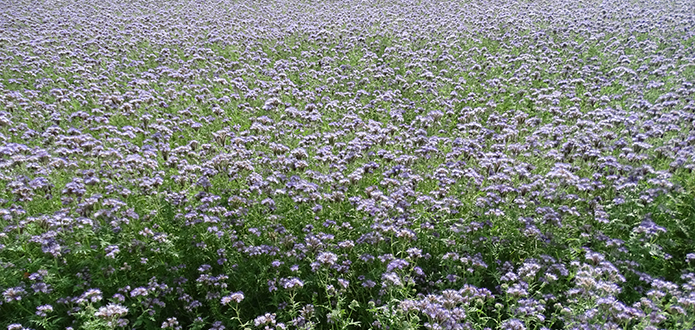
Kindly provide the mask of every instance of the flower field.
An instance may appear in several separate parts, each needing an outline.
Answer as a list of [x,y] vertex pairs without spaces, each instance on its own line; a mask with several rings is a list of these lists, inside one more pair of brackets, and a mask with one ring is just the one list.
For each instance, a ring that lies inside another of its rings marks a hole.
[[507,0],[477,1],[375,0],[371,1],[131,0],[16,0],[0,4],[0,329],[512,329],[694,329],[695,321],[695,2],[684,0]]

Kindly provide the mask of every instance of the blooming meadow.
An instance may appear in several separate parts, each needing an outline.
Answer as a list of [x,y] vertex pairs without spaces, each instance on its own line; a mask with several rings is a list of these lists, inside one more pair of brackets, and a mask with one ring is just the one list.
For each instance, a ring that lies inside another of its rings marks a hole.
[[695,2],[663,0],[431,1],[419,0],[331,1],[131,0],[16,0],[0,4],[0,329],[693,329],[695,321]]

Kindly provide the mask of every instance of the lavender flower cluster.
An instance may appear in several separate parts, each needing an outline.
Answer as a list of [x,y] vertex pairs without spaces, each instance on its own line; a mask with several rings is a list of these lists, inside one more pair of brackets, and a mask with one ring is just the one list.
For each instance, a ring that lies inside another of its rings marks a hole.
[[411,328],[446,329],[692,329],[695,325],[695,5],[693,1],[421,1],[417,0],[349,1],[130,1],[20,0],[0,3],[0,188],[0,326],[9,329],[154,328],[235,329]]

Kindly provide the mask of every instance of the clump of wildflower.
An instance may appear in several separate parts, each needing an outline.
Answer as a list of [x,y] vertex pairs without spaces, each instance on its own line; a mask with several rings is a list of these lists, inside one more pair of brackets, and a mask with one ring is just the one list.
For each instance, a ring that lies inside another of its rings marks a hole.
[[385,287],[396,286],[398,287],[403,286],[403,283],[399,275],[393,272],[388,272],[390,273],[386,273],[382,274],[382,287],[387,288]]
[[143,287],[139,287],[134,289],[130,292],[130,296],[133,297],[143,296],[143,297],[148,295],[148,291],[147,288]]
[[53,307],[50,305],[42,305],[37,307],[36,315],[40,316],[41,317],[46,317],[48,313],[53,311]]
[[298,289],[296,288],[301,288],[304,286],[304,282],[299,279],[300,278],[292,277],[294,278],[283,279],[282,278],[281,283],[284,289],[289,290]]
[[95,303],[102,300],[102,294],[101,290],[97,289],[90,289],[81,295],[77,301],[78,303],[82,303],[89,302]]
[[101,307],[95,312],[95,316],[100,317],[106,319],[110,319],[116,317],[121,317],[125,316],[128,312],[128,308],[119,304],[109,303],[107,306]]
[[225,296],[221,298],[221,304],[223,305],[227,305],[232,302],[239,303],[245,298],[243,293],[241,292],[236,292],[229,295]]
[[182,329],[182,326],[180,326],[178,321],[176,317],[170,317],[172,318],[167,318],[167,320],[163,322],[160,328],[163,329],[171,329],[178,330]]
[[316,261],[311,263],[311,265],[312,271],[316,272],[322,265],[325,266],[332,267],[330,266],[335,266],[338,259],[338,257],[335,253],[329,252],[320,252],[317,257]]
[[271,313],[266,313],[266,314],[256,317],[253,322],[256,327],[258,327],[262,325],[275,325],[276,323],[276,315],[275,313],[269,314]]
[[26,291],[21,287],[14,287],[6,289],[4,292],[3,290],[3,295],[5,302],[19,301],[22,300],[22,295],[26,293]]

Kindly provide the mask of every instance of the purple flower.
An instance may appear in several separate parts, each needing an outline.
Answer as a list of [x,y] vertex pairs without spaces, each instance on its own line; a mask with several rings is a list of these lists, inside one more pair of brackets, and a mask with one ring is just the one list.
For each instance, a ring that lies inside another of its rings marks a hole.
[[108,258],[115,259],[116,254],[120,252],[119,247],[118,245],[110,245],[105,248],[106,256]]
[[363,254],[358,258],[361,260],[365,262],[370,262],[374,260],[375,258],[375,257],[369,254]]
[[148,292],[147,288],[143,287],[139,287],[134,289],[130,292],[130,296],[133,297],[143,296],[144,297],[148,295]]
[[264,325],[270,324],[273,325],[277,322],[275,320],[276,316],[275,313],[271,314],[270,313],[266,313],[265,315],[258,316],[258,317],[254,319],[254,325],[257,327]]
[[422,250],[421,250],[417,248],[410,248],[405,252],[407,252],[410,258],[415,259],[422,257]]
[[78,300],[78,303],[81,303],[89,301],[93,303],[97,302],[101,300],[102,300],[102,294],[101,290],[97,289],[90,289],[83,293]]
[[395,270],[401,270],[408,266],[409,266],[409,262],[406,261],[402,259],[395,259],[388,264],[387,268],[387,272],[391,272]]
[[507,330],[526,330],[526,326],[525,325],[521,320],[515,319],[508,319],[510,320],[505,320],[501,325],[500,329]]
[[52,292],[53,291],[50,285],[43,282],[39,282],[31,285],[32,290],[37,293],[45,293],[47,294]]
[[48,313],[53,311],[53,307],[50,305],[40,305],[42,306],[38,306],[37,309],[36,315],[43,317],[46,317]]
[[110,319],[116,317],[120,317],[124,316],[128,313],[128,309],[124,306],[117,304],[110,303],[106,306],[100,307],[96,313],[95,311],[95,316],[107,319]]
[[174,329],[181,329],[181,326],[179,326],[179,323],[176,317],[171,317],[173,318],[167,318],[167,320],[163,322],[160,328],[163,329],[171,328]]
[[395,273],[392,272],[388,273],[384,273],[381,278],[382,280],[382,285],[384,288],[392,286],[403,286],[403,282],[402,282],[400,277]]
[[376,284],[377,283],[372,280],[366,280],[362,282],[362,286],[366,288],[373,288]]
[[296,288],[301,288],[305,285],[304,284],[299,278],[294,277],[294,278],[285,279],[281,282],[284,289],[288,290],[292,290]]
[[222,305],[226,305],[232,302],[232,301],[238,303],[239,303],[245,298],[243,293],[241,292],[236,292],[226,296],[222,297],[221,299],[221,303]]
[[261,236],[262,232],[257,228],[249,228],[248,231],[253,234],[259,237]]
[[334,265],[337,261],[338,258],[336,254],[331,252],[320,252],[317,258],[317,262],[318,262],[322,264],[330,266]]
[[21,287],[12,287],[14,288],[10,288],[6,289],[3,293],[3,296],[5,300],[5,302],[19,301],[22,299],[22,295],[26,293],[26,291]]

